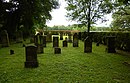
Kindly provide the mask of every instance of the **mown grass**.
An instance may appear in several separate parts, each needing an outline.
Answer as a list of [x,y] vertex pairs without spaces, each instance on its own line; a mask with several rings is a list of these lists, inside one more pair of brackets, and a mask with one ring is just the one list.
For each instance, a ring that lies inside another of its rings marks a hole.
[[[48,43],[46,48],[44,50],[44,54],[38,54],[38,58],[39,66],[40,67],[31,69],[29,68],[24,68],[25,56],[25,48],[21,46],[23,45],[21,44],[14,44],[9,47],[3,48],[0,49],[0,83],[129,83],[130,81],[130,66],[125,66],[127,65],[121,64],[125,61],[130,61],[130,57],[129,56],[125,56],[114,53],[106,53],[105,50],[105,46],[101,45],[98,48],[93,42],[93,52],[91,53],[84,53],[83,50],[83,45],[84,45],[82,41],[79,42],[79,47],[74,48],[70,42],[68,47],[62,47],[62,41],[60,41],[60,46],[62,50],[62,53],[60,54],[54,54],[52,43]],[[12,49],[16,52],[15,53],[14,55],[9,55],[9,50]]]

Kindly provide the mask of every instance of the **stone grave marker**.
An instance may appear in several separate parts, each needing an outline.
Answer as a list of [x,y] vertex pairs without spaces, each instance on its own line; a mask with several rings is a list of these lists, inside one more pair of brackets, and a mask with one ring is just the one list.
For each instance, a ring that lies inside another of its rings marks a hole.
[[52,34],[50,33],[48,33],[46,39],[47,42],[52,42]]
[[46,47],[46,35],[45,35],[43,36],[42,37],[42,41],[41,42],[43,47]]
[[91,37],[87,36],[84,41],[84,53],[91,53],[92,51],[92,41]]
[[72,35],[70,31],[68,34],[68,42],[71,43],[72,43],[72,36],[71,38]]
[[78,34],[76,32],[73,36],[73,47],[78,47]]
[[60,32],[60,40],[63,40],[63,32]]
[[108,36],[106,37],[107,41],[107,46],[106,51],[109,53],[115,53],[116,52],[115,49],[115,36]]
[[67,47],[68,45],[67,40],[64,40],[63,43],[63,47]]
[[54,35],[53,38],[53,47],[59,47],[59,36],[58,35]]
[[61,48],[57,47],[55,47],[54,50],[54,54],[61,54]]
[[25,46],[26,53],[26,57],[25,68],[34,68],[38,67],[37,53],[37,47],[35,46],[27,46],[26,48]]
[[9,47],[9,39],[8,34],[6,30],[2,30],[4,31],[1,31],[1,35],[2,47]]

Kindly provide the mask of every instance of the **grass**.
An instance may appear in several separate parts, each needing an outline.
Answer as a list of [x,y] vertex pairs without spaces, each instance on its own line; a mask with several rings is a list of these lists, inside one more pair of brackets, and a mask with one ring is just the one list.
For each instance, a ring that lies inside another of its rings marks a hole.
[[[21,46],[23,45],[21,44],[14,44],[9,47],[3,48],[0,49],[0,83],[129,83],[130,81],[130,66],[127,66],[123,64],[122,63],[126,61],[130,61],[130,57],[128,56],[124,56],[114,53],[106,53],[105,50],[105,46],[101,45],[98,48],[93,42],[93,52],[91,53],[84,53],[83,50],[83,43],[81,40],[79,43],[79,47],[74,48],[70,42],[68,47],[62,47],[62,41],[60,41],[60,46],[62,50],[62,53],[60,54],[54,54],[52,43],[48,43],[46,48],[44,50],[45,53],[43,54],[38,54],[38,58],[39,66],[40,67],[31,69],[29,68],[24,68],[25,56],[25,48]],[[16,52],[15,53],[14,55],[9,55],[9,50],[12,49]]]

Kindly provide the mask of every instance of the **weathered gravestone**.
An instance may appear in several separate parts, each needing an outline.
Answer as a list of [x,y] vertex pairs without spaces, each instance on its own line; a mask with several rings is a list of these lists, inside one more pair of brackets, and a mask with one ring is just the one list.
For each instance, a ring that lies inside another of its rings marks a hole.
[[50,33],[48,33],[46,39],[47,42],[52,42],[52,34]]
[[92,51],[92,40],[90,36],[87,36],[84,41],[84,53],[91,53]]
[[68,34],[68,42],[71,43],[72,43],[72,38],[71,37],[72,35],[70,31]]
[[37,53],[37,47],[35,46],[28,46],[25,48],[26,52],[26,57],[25,68],[34,68],[38,67]]
[[73,36],[73,47],[78,47],[78,34],[76,32]]
[[60,32],[60,40],[63,40],[63,32]]
[[68,45],[67,40],[64,40],[63,43],[63,47],[67,47]]
[[106,51],[109,53],[115,53],[116,52],[115,49],[115,36],[108,36],[106,37],[107,41],[107,46]]
[[42,41],[41,42],[43,47],[46,47],[46,35],[42,36],[42,40],[41,38]]
[[44,50],[42,43],[43,36],[40,36],[40,34],[37,34],[34,39],[34,42],[37,47],[37,52],[38,54],[43,53],[44,53],[43,49]]
[[61,54],[61,48],[57,47],[55,47],[54,50],[54,54]]
[[59,36],[58,35],[54,35],[53,38],[53,47],[59,47]]
[[6,30],[2,30],[4,31],[1,31],[1,35],[2,47],[9,47],[9,39],[8,34]]

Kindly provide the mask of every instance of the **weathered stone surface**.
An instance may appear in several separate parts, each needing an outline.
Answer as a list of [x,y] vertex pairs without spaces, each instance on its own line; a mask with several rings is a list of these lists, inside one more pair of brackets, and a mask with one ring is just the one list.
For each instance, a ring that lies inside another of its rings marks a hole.
[[61,54],[61,48],[57,47],[55,47],[54,50],[54,54]]
[[59,47],[59,37],[60,36],[57,35],[53,36],[53,47]]
[[85,40],[84,41],[84,53],[91,53],[92,51],[92,41],[91,37],[87,36]]
[[38,67],[37,53],[37,47],[35,46],[28,46],[25,48],[26,52],[26,57],[25,68],[34,68]]
[[1,31],[1,37],[2,47],[9,47],[9,39],[8,34],[6,30],[2,30],[4,31]]
[[63,43],[63,47],[68,47],[68,44],[66,40],[64,40]]
[[73,47],[78,47],[78,40],[79,42],[78,38],[78,34],[76,32],[73,36]]
[[106,51],[109,53],[115,53],[116,52],[115,49],[115,36],[108,36],[106,37],[107,41],[107,47]]

